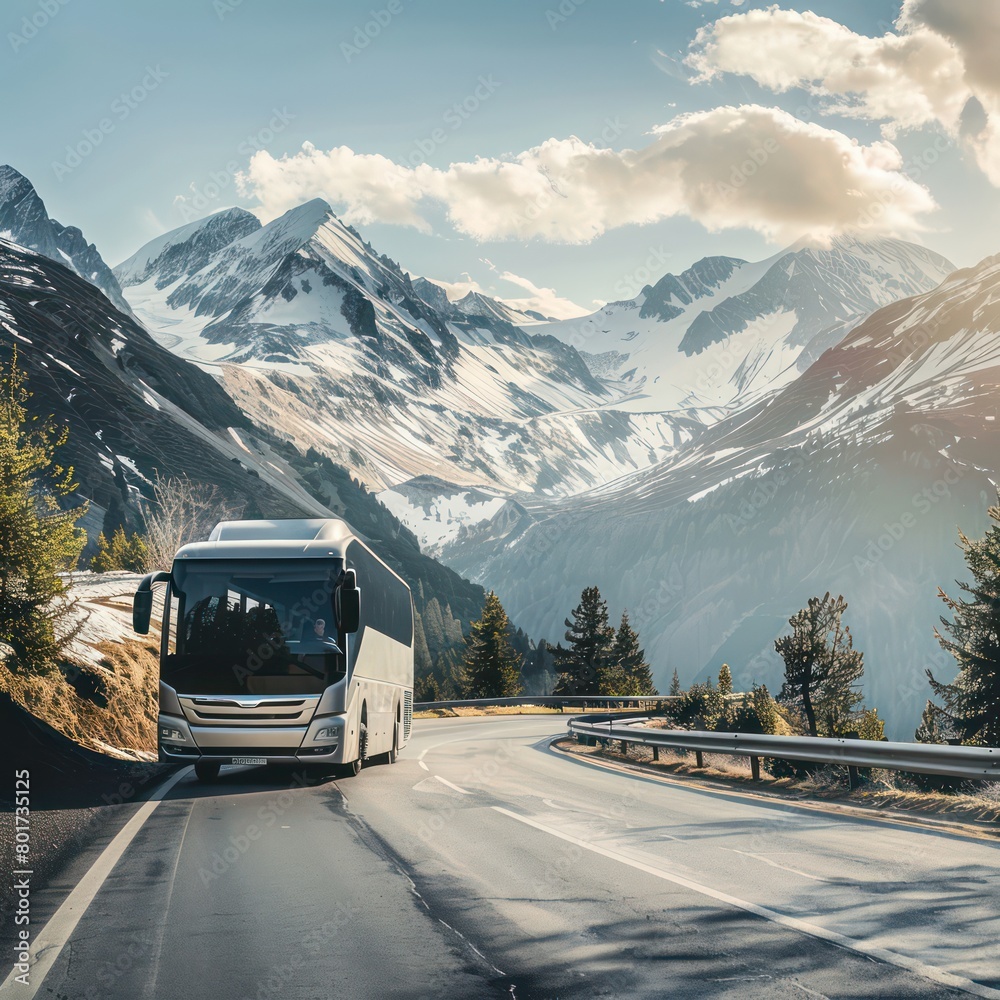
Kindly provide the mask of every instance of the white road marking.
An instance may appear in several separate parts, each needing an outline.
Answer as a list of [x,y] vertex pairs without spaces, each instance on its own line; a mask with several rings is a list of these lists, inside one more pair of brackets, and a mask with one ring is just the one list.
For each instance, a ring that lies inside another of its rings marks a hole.
[[818,882],[831,883],[831,880],[810,874],[781,864],[761,855],[730,848],[720,847],[720,849],[734,853],[760,861],[768,865]]
[[680,875],[663,870],[604,847],[599,846],[553,828],[499,806],[492,806],[494,810],[519,822],[584,849],[761,917],[777,924],[877,960],[906,970],[938,984],[963,991],[976,996],[1000,1000],[1000,991],[983,985],[905,955],[899,954],[840,933],[736,897]]
[[154,791],[108,845],[35,938],[32,944],[27,986],[17,981],[16,970],[12,970],[0,989],[6,1000],[32,1000],[86,911],[109,875],[143,825],[166,794],[191,768],[186,768],[169,778]]
[[420,767],[426,771],[429,771],[429,767],[427,765],[423,760],[419,760],[418,763]]
[[440,775],[433,776],[441,783],[455,791],[463,795],[470,795],[471,793],[444,778]]

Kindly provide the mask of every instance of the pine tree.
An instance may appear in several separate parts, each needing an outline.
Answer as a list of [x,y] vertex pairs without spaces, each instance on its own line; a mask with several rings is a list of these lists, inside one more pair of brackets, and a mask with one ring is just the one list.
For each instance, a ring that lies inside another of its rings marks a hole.
[[801,706],[811,735],[817,736],[821,724],[826,732],[834,732],[833,727],[841,727],[859,703],[860,697],[854,685],[863,673],[863,655],[855,649],[849,628],[843,625],[842,618],[848,606],[841,595],[833,599],[829,592],[822,598],[811,598],[806,606],[789,619],[793,634],[776,639],[775,648],[785,661],[785,680],[779,696],[780,701]]
[[948,638],[935,628],[935,634],[943,648],[954,655],[958,665],[958,674],[951,684],[941,683],[927,670],[933,693],[944,703],[933,708],[945,726],[953,728],[956,735],[964,744],[1000,746],[1000,490],[997,505],[989,508],[988,513],[993,522],[982,539],[974,541],[959,531],[960,544],[973,579],[973,583],[959,583],[960,588],[969,598],[952,599],[939,588],[939,595],[952,613],[953,621],[940,618]]
[[26,672],[45,672],[53,668],[72,635],[67,621],[71,609],[65,595],[65,585],[58,573],[75,567],[86,538],[76,523],[86,512],[86,504],[64,511],[58,502],[76,491],[72,470],[57,463],[57,454],[68,438],[68,430],[57,428],[51,420],[28,415],[30,395],[25,386],[26,374],[18,367],[16,349],[8,369],[0,369],[0,644],[13,651],[10,667]]
[[[604,669],[606,673],[609,668],[618,668],[622,676],[614,681],[619,686],[629,690],[608,691],[609,694],[627,694],[639,697],[658,694],[652,678],[649,664],[645,660],[644,650],[640,648],[638,635],[631,626],[627,610],[622,615],[620,623],[609,653],[609,663]],[[611,686],[609,681],[602,681],[601,687]]]
[[945,718],[942,710],[932,700],[928,700],[922,715],[921,723],[916,729],[914,737],[917,742],[933,744],[947,744],[950,739],[956,738],[954,726]]
[[600,690],[599,672],[608,665],[611,648],[615,638],[615,629],[609,625],[607,603],[602,599],[597,586],[584,588],[580,604],[572,611],[572,619],[565,619],[567,647],[557,647],[556,668],[560,675],[555,690],[555,694],[574,694],[579,695],[598,694]]
[[145,572],[149,559],[148,548],[143,537],[136,533],[126,537],[123,527],[119,525],[109,543],[103,532],[99,534],[97,542],[98,551],[91,560],[90,568],[95,572],[100,573],[118,570],[128,570],[134,572]]
[[723,663],[720,669],[718,677],[718,687],[719,693],[725,697],[733,694],[733,684],[731,672],[728,664]]
[[674,668],[673,674],[670,686],[669,693],[672,696],[676,697],[681,695],[682,691],[678,673],[676,668]]
[[511,627],[508,617],[495,593],[491,591],[487,594],[480,619],[472,623],[464,664],[463,683],[465,698],[513,697],[520,693],[522,687],[520,677],[521,658],[513,648],[510,641]]
[[779,716],[777,707],[766,686],[762,684],[761,686],[754,685],[752,693],[752,702],[753,708],[763,734],[777,734]]

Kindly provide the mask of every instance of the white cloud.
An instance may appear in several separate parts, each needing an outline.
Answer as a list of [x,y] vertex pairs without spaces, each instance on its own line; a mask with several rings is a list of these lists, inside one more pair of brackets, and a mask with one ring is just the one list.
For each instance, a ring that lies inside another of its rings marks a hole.
[[883,134],[890,139],[901,130],[937,125],[966,145],[994,184],[1000,185],[1000,105],[1000,62],[995,58],[1000,42],[1000,4],[993,0],[905,0],[895,29],[875,38],[858,34],[836,21],[816,14],[772,7],[724,17],[699,30],[686,63],[704,80],[728,73],[747,76],[777,93],[800,87],[815,97],[814,107],[821,112],[882,122]]
[[489,259],[481,259],[497,276],[498,281],[510,284],[528,291],[530,296],[514,298],[503,294],[494,287],[486,288],[467,273],[458,281],[446,281],[438,278],[430,279],[445,290],[450,301],[456,301],[473,292],[494,298],[518,310],[539,312],[544,316],[560,320],[570,319],[589,314],[593,310],[581,306],[569,299],[559,296],[554,289],[537,286],[528,279],[509,271],[500,271]]
[[452,163],[444,170],[423,164],[411,169],[379,155],[357,153],[344,146],[323,153],[308,143],[297,154],[276,159],[264,150],[255,154],[238,180],[243,193],[258,197],[266,220],[311,197],[322,196],[335,205],[348,221],[364,224],[377,221],[429,229],[427,209],[442,204],[454,228],[481,241],[539,238],[550,242],[585,243],[613,228],[685,215],[713,230],[746,226],[776,239],[793,240],[806,233],[830,234],[866,226],[874,231],[911,232],[921,229],[920,216],[936,207],[927,190],[900,173],[901,157],[888,141],[862,145],[839,132],[799,120],[779,109],[748,105],[682,115],[655,129],[645,148],[616,150],[590,145],[577,138],[551,139],[513,156]]
[[514,298],[504,297],[503,301],[515,308],[539,312],[544,316],[560,320],[570,319],[589,314],[592,310],[581,306],[571,300],[560,296],[552,288],[536,286],[530,279],[518,275],[510,271],[504,271],[498,274],[499,280],[519,287],[529,292],[527,297]]

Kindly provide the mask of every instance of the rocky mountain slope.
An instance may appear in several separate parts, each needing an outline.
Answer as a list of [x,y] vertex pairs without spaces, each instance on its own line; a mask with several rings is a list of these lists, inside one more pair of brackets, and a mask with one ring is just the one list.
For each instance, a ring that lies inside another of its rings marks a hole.
[[130,308],[124,298],[118,281],[93,244],[88,244],[80,229],[75,227],[66,227],[49,217],[43,202],[28,179],[9,165],[0,165],[0,237],[36,251],[71,268],[76,273],[101,289],[117,309],[130,314]]
[[774,689],[782,674],[772,645],[790,615],[814,595],[842,592],[850,604],[847,618],[866,657],[868,700],[883,711],[895,736],[909,738],[928,693],[924,668],[949,677],[955,668],[931,634],[944,608],[936,595],[938,585],[953,592],[966,573],[956,541],[958,527],[974,537],[986,529],[986,505],[995,501],[1000,462],[997,409],[1000,387],[1000,258],[990,258],[975,268],[957,272],[934,291],[879,309],[783,390],[719,421],[678,457],[578,497],[538,505],[515,520],[468,530],[442,551],[449,563],[496,588],[511,613],[533,633],[558,635],[562,616],[585,584],[598,583],[616,611],[628,606],[639,627],[662,686],[675,666],[686,683],[730,663],[738,686],[762,680]]
[[823,352],[877,308],[936,287],[955,268],[946,258],[914,244],[888,238],[864,239],[842,236],[825,245],[800,244],[756,264],[730,257],[706,257],[678,275],[668,274],[632,299],[610,303],[591,316],[541,328],[579,347],[594,371],[620,380],[632,390],[632,397],[621,405],[628,410],[673,410],[684,407],[732,409],[790,382]]
[[483,591],[421,553],[415,537],[343,469],[317,453],[305,454],[267,429],[255,426],[235,405],[215,379],[161,347],[129,316],[116,310],[95,286],[46,256],[0,240],[0,362],[8,364],[14,351],[28,376],[32,413],[50,414],[71,432],[62,459],[73,464],[80,488],[76,497],[89,501],[89,512],[81,523],[90,538],[89,552],[100,530],[109,534],[121,523],[131,531],[142,527],[142,507],[151,500],[155,475],[181,475],[214,487],[248,516],[341,515],[368,538],[413,586],[418,613],[429,614],[435,625],[427,635],[419,626],[420,668],[429,671],[432,661],[452,665],[464,647],[461,635],[481,607]]

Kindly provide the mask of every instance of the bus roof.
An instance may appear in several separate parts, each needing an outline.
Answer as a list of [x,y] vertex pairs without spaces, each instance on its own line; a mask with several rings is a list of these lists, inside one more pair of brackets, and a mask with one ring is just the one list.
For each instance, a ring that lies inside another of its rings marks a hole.
[[190,543],[181,547],[174,559],[275,558],[344,558],[348,544],[357,538],[346,522],[338,518],[223,521],[216,525],[207,541]]

